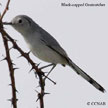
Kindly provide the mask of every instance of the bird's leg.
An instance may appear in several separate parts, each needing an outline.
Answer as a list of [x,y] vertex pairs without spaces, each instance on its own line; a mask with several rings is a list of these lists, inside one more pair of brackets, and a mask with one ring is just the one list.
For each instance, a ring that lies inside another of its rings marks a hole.
[[44,66],[38,69],[40,69],[41,70],[48,67],[56,65],[52,63],[51,64]]
[[56,64],[52,63],[52,64],[47,65],[40,68],[40,70],[46,68],[50,66],[52,66],[51,70],[50,70],[46,76],[45,75],[43,80],[45,81],[47,79],[48,79],[55,84],[57,83],[55,82],[48,77],[52,70],[55,68]]
[[44,79],[45,80],[49,75],[56,66],[56,64],[53,64],[53,66]]

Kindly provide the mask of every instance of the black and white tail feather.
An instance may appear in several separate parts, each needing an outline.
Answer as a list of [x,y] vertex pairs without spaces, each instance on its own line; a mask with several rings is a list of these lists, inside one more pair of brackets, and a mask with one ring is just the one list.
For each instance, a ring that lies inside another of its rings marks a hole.
[[74,63],[70,60],[69,61],[69,65],[74,71],[75,69],[75,72],[79,75],[80,75],[91,84],[97,89],[102,92],[104,93],[105,91],[105,89],[92,78],[87,74],[80,68]]

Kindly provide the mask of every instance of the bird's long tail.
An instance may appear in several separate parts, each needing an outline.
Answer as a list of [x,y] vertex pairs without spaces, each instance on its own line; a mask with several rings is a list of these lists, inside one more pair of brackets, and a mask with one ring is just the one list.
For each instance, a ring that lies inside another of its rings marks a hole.
[[92,78],[87,74],[80,68],[74,63],[70,60],[69,61],[69,65],[74,71],[75,69],[75,72],[79,75],[80,75],[91,84],[97,89],[102,92],[104,93],[105,91],[105,89]]

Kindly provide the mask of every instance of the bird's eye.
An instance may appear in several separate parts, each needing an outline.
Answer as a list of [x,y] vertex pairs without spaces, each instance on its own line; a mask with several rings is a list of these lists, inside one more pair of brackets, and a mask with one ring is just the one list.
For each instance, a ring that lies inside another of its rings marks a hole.
[[18,23],[22,23],[22,22],[21,18],[18,22]]

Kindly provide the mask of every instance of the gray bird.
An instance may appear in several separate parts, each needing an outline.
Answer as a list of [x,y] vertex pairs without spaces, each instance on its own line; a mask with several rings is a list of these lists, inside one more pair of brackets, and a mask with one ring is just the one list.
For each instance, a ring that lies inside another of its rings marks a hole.
[[50,64],[54,67],[52,69],[58,64],[60,64],[64,66],[67,65],[71,67],[78,75],[80,75],[91,84],[97,89],[101,91],[101,92],[105,92],[105,89],[92,78],[88,75],[79,67],[70,59],[65,51],[56,40],[54,37],[53,37],[46,31],[37,24],[29,17],[25,15],[19,15],[14,18],[13,18],[11,22],[4,22],[4,25],[10,25],[20,33],[22,34],[25,40],[31,51],[35,56],[44,61],[47,62],[52,63]]

